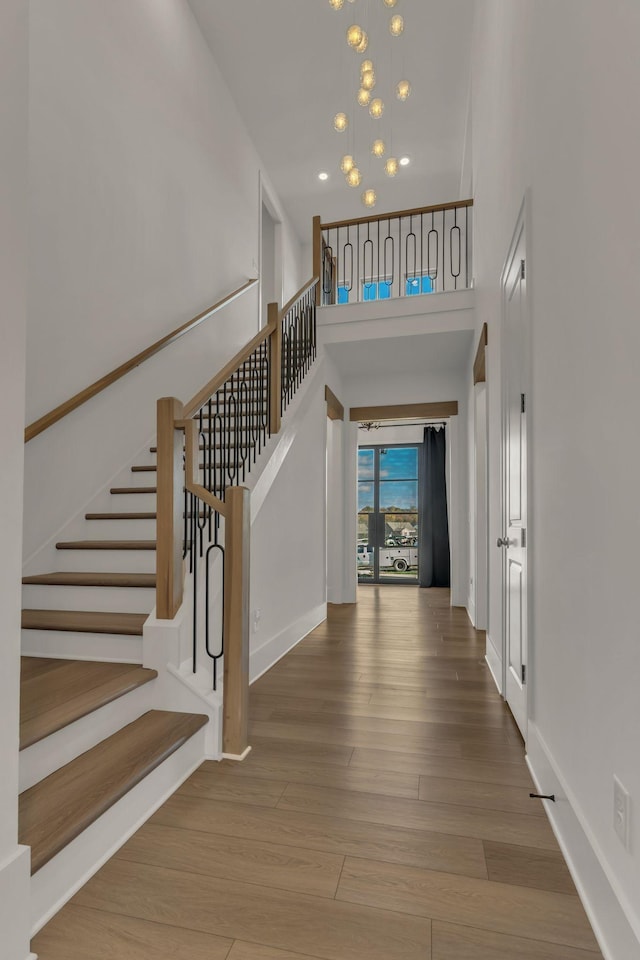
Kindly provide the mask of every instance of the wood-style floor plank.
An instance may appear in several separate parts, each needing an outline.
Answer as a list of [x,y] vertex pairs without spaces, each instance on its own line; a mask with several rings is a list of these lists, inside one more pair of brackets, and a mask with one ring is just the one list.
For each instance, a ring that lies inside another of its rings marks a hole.
[[76,896],[76,903],[110,912],[233,938],[300,953],[312,945],[323,960],[407,960],[427,960],[430,956],[431,925],[429,920],[391,911],[300,894],[293,896],[288,892],[250,884],[207,877],[195,877],[188,873],[115,859],[105,865]]
[[474,839],[388,826],[382,829],[376,824],[325,816],[319,818],[314,815],[256,806],[231,804],[202,800],[198,798],[174,795],[154,816],[150,822],[185,829],[190,829],[325,852],[417,866],[468,876],[487,878],[482,842]]
[[[336,960],[602,960],[542,806],[527,797],[532,785],[516,723],[496,690],[484,660],[485,634],[472,629],[465,611],[450,607],[449,590],[393,587],[362,587],[357,605],[329,606],[329,618],[251,687],[251,752],[243,764],[206,762],[37,937],[43,960],[115,959],[150,960]],[[103,938],[97,951],[93,929]],[[46,668],[33,664],[34,678]]]
[[475,928],[434,921],[432,927],[432,960],[598,960],[602,957],[599,952],[586,951],[567,946],[484,931]]
[[463,877],[389,864],[347,858],[338,889],[337,897],[351,902],[403,912],[525,938],[541,940],[585,950],[597,950],[597,944],[581,904],[577,897]]
[[134,917],[120,915],[71,904],[48,923],[32,942],[32,948],[41,960],[128,960],[219,960],[226,960],[233,943],[231,939],[169,925],[164,922],[151,922]]
[[334,897],[344,861],[343,855],[322,853],[289,845],[280,845],[192,830],[177,829],[156,823],[148,823],[116,854],[119,859],[165,867],[197,875],[225,878],[324,897]]

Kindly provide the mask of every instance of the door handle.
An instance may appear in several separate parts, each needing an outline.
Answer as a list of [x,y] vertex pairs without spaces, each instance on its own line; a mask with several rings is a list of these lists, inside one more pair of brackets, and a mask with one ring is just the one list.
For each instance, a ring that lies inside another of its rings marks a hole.
[[511,542],[509,538],[505,538],[499,537],[496,542],[497,547],[509,547]]

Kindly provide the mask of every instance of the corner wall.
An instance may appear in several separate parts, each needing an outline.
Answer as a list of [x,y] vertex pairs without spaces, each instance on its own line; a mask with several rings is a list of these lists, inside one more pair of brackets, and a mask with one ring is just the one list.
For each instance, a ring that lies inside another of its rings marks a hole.
[[0,329],[0,405],[4,413],[0,428],[2,451],[0,471],[0,527],[2,531],[2,551],[0,555],[0,818],[0,938],[3,960],[25,960],[29,953],[29,850],[17,844],[20,635],[21,519],[22,496],[27,258],[26,214],[28,33],[26,0],[6,0],[0,7],[0,209],[0,288],[2,292],[2,321]]
[[[186,0],[82,0],[34,0],[30,5],[30,277],[27,343],[27,421],[29,423],[258,274],[261,162]],[[186,401],[258,330],[258,293],[255,289],[27,445],[25,554],[29,556],[49,538],[120,469],[155,432],[155,403],[158,397],[174,395]],[[291,296],[303,281],[298,239],[282,212],[284,296]],[[41,478],[46,475],[53,496],[42,496]]]
[[[529,191],[530,211],[527,281],[531,308],[531,389],[529,421],[532,514],[529,529],[532,612],[530,627],[530,762],[543,790],[559,794],[551,816],[607,960],[627,960],[640,955],[640,845],[636,823],[630,851],[623,848],[613,829],[613,778],[616,774],[629,791],[636,815],[640,801],[640,769],[638,757],[640,651],[637,606],[638,477],[640,466],[637,359],[640,354],[636,265],[640,256],[640,209],[636,177],[640,162],[640,122],[635,101],[640,84],[640,8],[635,0],[563,0],[481,0],[477,3],[473,74],[473,162],[477,333],[485,321],[489,324],[488,368],[490,505],[489,544],[500,535],[499,460],[500,412],[500,274],[525,191]],[[499,552],[491,547],[489,633],[498,650],[502,641]]]

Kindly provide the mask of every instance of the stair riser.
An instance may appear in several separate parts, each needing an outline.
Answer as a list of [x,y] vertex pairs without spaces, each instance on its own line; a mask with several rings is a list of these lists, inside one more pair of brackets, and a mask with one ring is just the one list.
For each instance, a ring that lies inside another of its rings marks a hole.
[[[112,494],[110,498],[109,509],[115,512],[156,512],[156,494]],[[144,484],[143,486],[155,486],[155,477],[153,483]],[[133,484],[127,484],[127,486],[133,486]]]
[[94,540],[114,539],[125,540],[154,540],[156,536],[156,519],[149,520],[133,519],[112,519],[108,520],[86,520],[83,535],[83,539]]
[[22,655],[29,656],[130,663],[142,664],[142,637],[127,635],[77,633],[73,632],[36,630],[21,630]]
[[102,611],[129,613],[150,613],[155,604],[155,590],[150,588],[90,587],[59,585],[25,584],[23,588],[23,608],[30,609]]
[[178,788],[205,758],[205,727],[192,737],[135,787],[32,877],[32,936],[36,933],[67,901],[129,838]]
[[82,754],[156,706],[157,690],[157,681],[153,680],[118,698],[20,752],[20,792],[34,785],[56,770]]
[[56,569],[60,571],[76,571],[107,572],[154,573],[156,566],[156,550],[114,550],[110,549],[100,550],[65,549],[56,551]]

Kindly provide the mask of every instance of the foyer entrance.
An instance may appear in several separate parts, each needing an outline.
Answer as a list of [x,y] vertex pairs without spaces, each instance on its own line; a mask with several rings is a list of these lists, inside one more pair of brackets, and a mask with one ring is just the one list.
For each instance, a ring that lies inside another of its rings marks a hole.
[[420,497],[418,444],[373,445],[358,448],[358,522],[357,559],[358,579],[360,583],[417,583],[419,564]]

